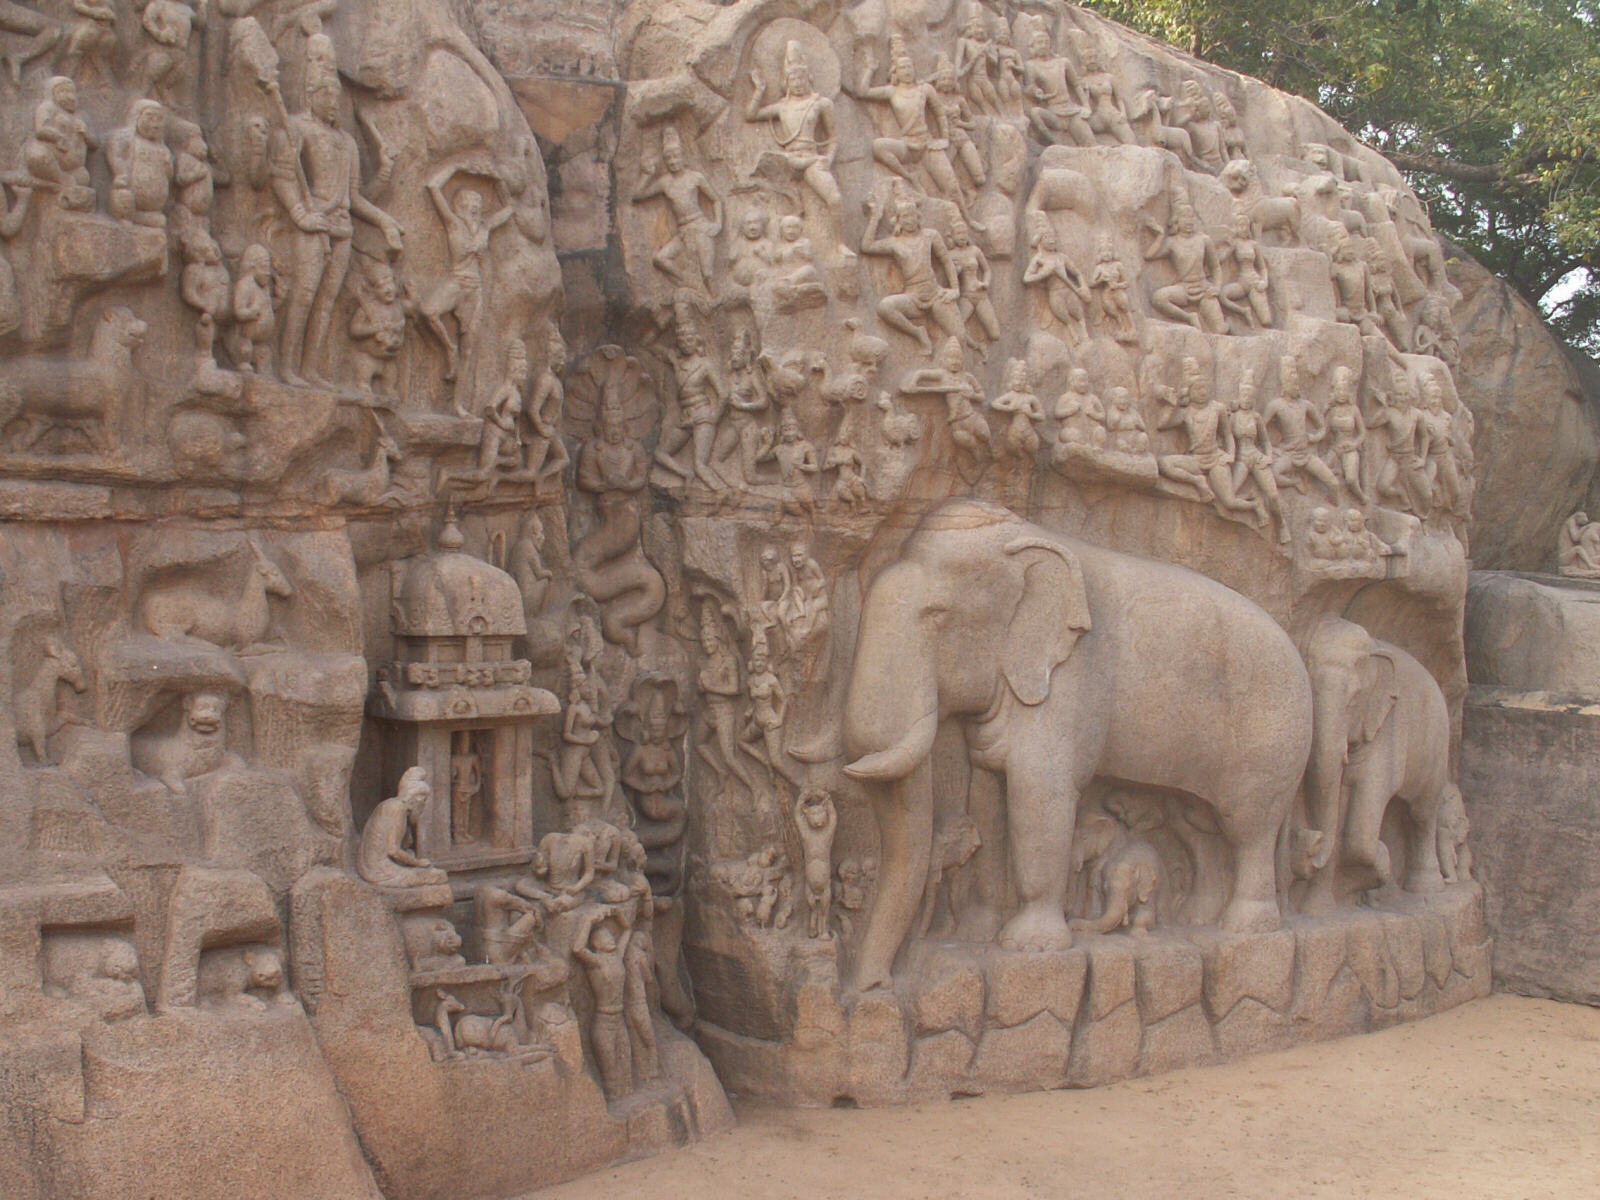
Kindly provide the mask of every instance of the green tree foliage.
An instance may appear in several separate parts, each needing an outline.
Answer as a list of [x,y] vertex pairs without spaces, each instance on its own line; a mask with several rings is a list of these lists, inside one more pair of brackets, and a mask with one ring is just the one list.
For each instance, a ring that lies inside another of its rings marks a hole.
[[1087,0],[1087,7],[1201,57],[1312,100],[1406,171],[1438,230],[1462,245],[1541,308],[1563,336],[1592,353],[1600,353],[1600,5],[1572,0]]

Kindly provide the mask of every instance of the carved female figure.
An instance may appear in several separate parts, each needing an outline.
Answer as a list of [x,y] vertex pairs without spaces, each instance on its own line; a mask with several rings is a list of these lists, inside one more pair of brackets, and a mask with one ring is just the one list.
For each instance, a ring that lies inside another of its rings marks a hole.
[[1036,213],[1031,223],[1030,238],[1031,257],[1023,273],[1023,284],[1041,287],[1049,311],[1066,330],[1070,344],[1077,345],[1088,340],[1088,330],[1084,305],[1090,295],[1079,273],[1060,249],[1055,229],[1046,214]]
[[1330,447],[1342,471],[1344,485],[1361,504],[1368,504],[1368,498],[1362,482],[1363,459],[1367,428],[1357,395],[1355,374],[1348,368],[1342,366],[1335,369],[1332,379],[1331,399],[1326,415],[1327,425],[1330,435]]
[[989,294],[991,279],[990,265],[981,248],[972,242],[967,221],[958,214],[952,218],[949,246],[949,256],[957,271],[960,294],[958,307],[964,322],[975,319],[991,343],[1001,338],[1000,323]]
[[[954,156],[964,169],[973,189],[981,188],[986,181],[987,175],[982,156],[972,137],[976,123],[966,98],[960,91],[956,68],[947,55],[941,54],[936,59],[934,74],[934,87],[944,112],[945,124]],[[970,204],[974,196],[970,192],[966,194],[966,202]]]
[[749,707],[745,725],[740,735],[741,746],[753,757],[762,762],[774,775],[794,782],[785,764],[781,733],[787,716],[787,702],[783,687],[770,665],[770,657],[764,638],[755,638],[748,663],[746,685]]
[[1030,466],[1036,457],[1041,441],[1037,428],[1046,419],[1043,407],[1034,391],[1031,371],[1025,359],[1008,360],[1005,372],[1005,391],[992,400],[990,408],[1009,417],[1002,442],[1004,457],[1015,459],[1025,467]]
[[1102,233],[1097,244],[1098,259],[1088,279],[1088,286],[1097,303],[1101,321],[1118,343],[1133,344],[1139,340],[1129,297],[1130,283],[1126,267],[1117,257],[1110,237]]
[[1268,292],[1269,280],[1266,256],[1255,239],[1252,220],[1248,210],[1238,209],[1234,213],[1231,239],[1224,244],[1224,253],[1234,261],[1236,280],[1223,286],[1219,297],[1223,306],[1241,318],[1248,328],[1270,328],[1274,321]]
[[1290,529],[1282,505],[1273,468],[1272,448],[1265,422],[1255,407],[1256,389],[1254,381],[1247,375],[1240,380],[1237,393],[1231,406],[1229,422],[1235,445],[1235,456],[1232,475],[1232,487],[1235,494],[1241,489],[1247,477],[1253,480],[1262,497],[1262,501],[1276,523],[1280,544],[1290,541]]
[[998,63],[998,48],[989,30],[986,16],[981,7],[973,10],[963,26],[957,42],[954,70],[957,77],[963,82],[968,96],[980,111],[988,115],[1000,115],[1002,110],[994,79]]
[[1082,57],[1084,72],[1081,82],[1084,95],[1089,107],[1088,124],[1096,135],[1109,136],[1121,144],[1132,144],[1137,140],[1127,120],[1115,77],[1110,68],[1105,48],[1095,37],[1084,38],[1082,45]]

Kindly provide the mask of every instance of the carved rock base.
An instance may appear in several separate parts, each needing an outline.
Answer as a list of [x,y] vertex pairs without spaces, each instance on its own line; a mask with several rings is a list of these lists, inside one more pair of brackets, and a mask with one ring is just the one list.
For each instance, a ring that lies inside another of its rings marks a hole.
[[1277,933],[1231,936],[1207,930],[1163,931],[1146,937],[1079,935],[1071,950],[1023,955],[987,945],[925,942],[913,949],[894,990],[841,998],[836,942],[811,941],[765,930],[707,930],[685,951],[701,985],[699,1041],[730,1091],[793,1103],[883,1105],[979,1094],[1090,1086],[1384,1027],[1425,1017],[1490,993],[1490,943],[1484,930],[1482,889],[1469,882],[1430,896],[1399,895],[1377,906],[1316,919],[1295,916]]
[[479,1053],[437,1062],[412,1016],[411,985],[398,927],[378,891],[336,872],[313,872],[297,884],[292,901],[293,963],[320,1046],[349,1108],[355,1129],[388,1197],[412,1199],[507,1195],[557,1182],[621,1159],[640,1157],[732,1127],[733,1115],[709,1063],[691,1041],[661,1019],[656,1022],[661,1078],[609,1104],[590,1071],[573,1021],[541,1057]]

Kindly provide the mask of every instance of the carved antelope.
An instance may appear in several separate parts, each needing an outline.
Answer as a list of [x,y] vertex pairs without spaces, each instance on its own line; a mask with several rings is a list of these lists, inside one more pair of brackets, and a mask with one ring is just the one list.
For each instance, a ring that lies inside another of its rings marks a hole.
[[403,454],[397,443],[385,433],[379,432],[371,461],[365,467],[356,470],[328,469],[317,482],[317,497],[327,505],[345,504],[363,506],[375,506],[397,503],[404,499],[403,491],[390,487],[393,464],[402,460]]
[[77,693],[82,693],[87,685],[79,658],[57,636],[50,635],[45,638],[43,660],[33,676],[17,693],[14,711],[18,742],[29,745],[40,765],[48,763],[46,740],[66,723],[82,723],[75,715],[59,713],[58,684],[65,682]]
[[271,625],[269,597],[289,598],[295,592],[284,573],[253,540],[248,542],[252,557],[241,588],[237,593],[214,591],[203,580],[193,577],[148,591],[142,600],[143,624],[154,636],[174,640],[207,642],[217,646],[237,648],[242,653],[259,653],[271,648],[264,643]]

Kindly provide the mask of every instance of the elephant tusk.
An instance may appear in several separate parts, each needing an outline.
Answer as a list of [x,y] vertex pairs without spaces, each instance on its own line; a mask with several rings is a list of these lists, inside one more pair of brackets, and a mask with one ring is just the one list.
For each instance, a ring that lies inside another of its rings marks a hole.
[[924,714],[915,721],[904,738],[896,745],[886,750],[866,755],[843,767],[843,772],[847,777],[864,782],[886,783],[905,778],[931,751],[938,726],[938,715],[934,711]]

